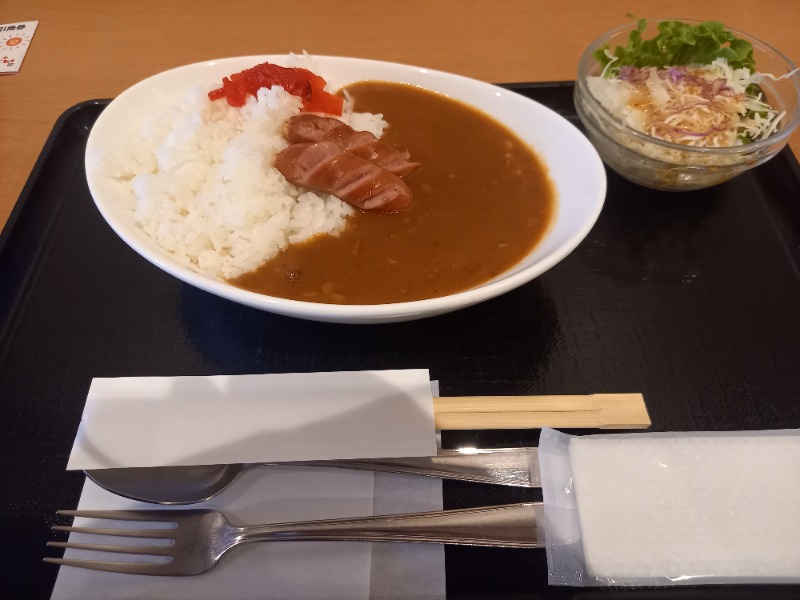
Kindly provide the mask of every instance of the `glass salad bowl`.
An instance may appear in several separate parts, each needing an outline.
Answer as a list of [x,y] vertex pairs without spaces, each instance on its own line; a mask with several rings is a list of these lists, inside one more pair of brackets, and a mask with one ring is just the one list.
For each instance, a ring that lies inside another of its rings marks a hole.
[[[777,115],[783,113],[778,123],[765,126],[761,136],[725,147],[706,147],[694,145],[701,134],[687,131],[678,125],[671,130],[687,133],[679,143],[655,137],[664,129],[652,128],[651,124],[635,127],[630,124],[653,110],[649,92],[645,90],[645,102],[634,94],[622,98],[616,91],[600,93],[600,78],[613,72],[613,56],[618,45],[638,53],[643,49],[629,46],[629,36],[649,40],[658,34],[660,21],[649,23],[635,21],[605,33],[589,45],[580,59],[574,97],[575,106],[590,139],[606,164],[620,175],[637,184],[660,190],[678,191],[702,189],[722,183],[770,159],[782,149],[800,122],[800,73],[787,57],[767,44],[745,33],[727,28],[727,32],[752,45],[755,72],[766,75],[756,79],[764,98]],[[690,94],[676,99],[670,97],[671,105],[661,103],[659,110],[668,105],[675,115],[708,103],[718,89],[729,84],[727,80],[723,82],[713,82],[704,97]],[[664,56],[665,63],[660,72],[669,93],[681,84],[680,79],[687,76],[687,68],[670,68],[670,56]],[[642,71],[623,67],[615,78],[641,79]],[[607,67],[596,56],[598,49],[612,64]],[[695,28],[701,24],[696,21],[680,21],[688,27]],[[733,96],[736,90],[728,86],[722,93]],[[748,114],[773,115],[756,109]],[[734,41],[737,51],[747,45]],[[719,122],[707,129],[723,129]],[[664,100],[664,91],[660,91],[657,99]],[[700,60],[711,62],[707,55]],[[632,114],[631,107],[641,112]],[[703,44],[697,43],[688,52]]]

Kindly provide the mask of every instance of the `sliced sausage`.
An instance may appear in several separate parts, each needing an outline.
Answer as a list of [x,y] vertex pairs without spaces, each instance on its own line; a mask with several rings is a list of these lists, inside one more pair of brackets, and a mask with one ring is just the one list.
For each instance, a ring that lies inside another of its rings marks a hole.
[[301,113],[287,120],[284,132],[284,136],[289,144],[321,141],[330,131],[343,123],[337,119],[325,117],[321,117],[310,113]]
[[335,118],[323,117],[312,114],[304,113],[291,118],[287,123],[285,137],[290,144],[307,142],[334,141],[338,142],[349,152],[381,167],[401,177],[408,175],[418,167],[420,163],[410,162],[410,153],[397,150],[379,140],[372,133],[356,131],[349,126]]
[[396,175],[343,149],[339,143],[330,141],[311,143],[296,143],[289,146],[276,156],[275,167],[293,184],[315,190],[333,194],[342,200],[362,210],[373,210],[383,212],[395,212],[406,208],[411,202],[413,195],[410,187]]

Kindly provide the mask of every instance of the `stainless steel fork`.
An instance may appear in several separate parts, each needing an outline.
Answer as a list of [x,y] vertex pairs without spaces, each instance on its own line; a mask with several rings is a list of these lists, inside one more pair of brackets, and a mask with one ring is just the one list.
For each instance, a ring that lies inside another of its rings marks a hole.
[[536,526],[542,503],[521,503],[490,507],[369,517],[283,523],[240,527],[230,524],[220,512],[208,510],[168,510],[112,511],[72,510],[57,511],[59,515],[126,521],[169,523],[174,527],[126,529],[62,526],[54,526],[53,530],[102,535],[173,540],[173,545],[116,545],[63,542],[49,542],[47,546],[148,556],[161,558],[162,562],[108,561],[44,557],[45,562],[120,573],[170,576],[199,574],[209,570],[232,548],[245,543],[265,541],[373,541],[418,542],[523,548],[544,547],[543,537]]

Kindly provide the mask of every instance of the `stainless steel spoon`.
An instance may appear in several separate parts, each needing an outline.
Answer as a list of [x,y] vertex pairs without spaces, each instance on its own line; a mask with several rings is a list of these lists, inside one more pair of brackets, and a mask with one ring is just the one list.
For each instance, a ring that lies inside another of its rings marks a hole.
[[330,467],[417,475],[520,487],[540,487],[540,480],[537,448],[511,448],[478,450],[471,447],[454,450],[440,450],[436,456],[383,459],[359,459],[273,463],[119,468],[87,470],[86,475],[99,486],[111,492],[131,499],[158,504],[190,504],[205,501],[217,495],[245,471],[253,467],[272,466],[293,466]]

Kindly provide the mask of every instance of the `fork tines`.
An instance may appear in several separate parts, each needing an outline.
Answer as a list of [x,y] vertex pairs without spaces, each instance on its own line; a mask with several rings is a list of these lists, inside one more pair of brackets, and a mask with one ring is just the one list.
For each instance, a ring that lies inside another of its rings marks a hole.
[[[54,525],[51,530],[89,534],[154,539],[174,539],[175,526],[178,522],[178,515],[166,510],[131,511],[101,510],[58,510],[57,515],[85,518],[106,519],[117,521],[129,521],[171,523],[174,527],[134,529],[106,528]],[[159,574],[163,568],[163,563],[138,563],[44,557],[44,562],[62,565],[125,573],[141,573]],[[118,545],[49,541],[46,546],[59,548],[165,557],[171,556],[172,546],[152,546]],[[192,511],[182,511],[184,515]]]

